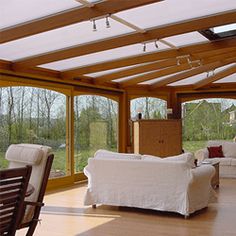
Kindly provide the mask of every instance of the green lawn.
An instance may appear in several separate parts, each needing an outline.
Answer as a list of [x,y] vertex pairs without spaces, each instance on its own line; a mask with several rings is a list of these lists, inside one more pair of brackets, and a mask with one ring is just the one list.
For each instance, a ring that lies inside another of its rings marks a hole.
[[206,147],[206,142],[208,141],[203,140],[205,141],[183,141],[183,148],[185,152],[191,152],[193,153],[200,149],[201,149],[205,147]]

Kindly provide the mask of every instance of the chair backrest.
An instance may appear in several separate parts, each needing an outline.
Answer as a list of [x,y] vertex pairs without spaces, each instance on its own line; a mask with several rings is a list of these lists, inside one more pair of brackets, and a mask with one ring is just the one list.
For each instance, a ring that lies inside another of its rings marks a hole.
[[[45,146],[34,144],[14,144],[10,145],[6,153],[6,158],[9,162],[9,168],[21,167],[27,165],[32,165],[32,172],[31,177],[29,182],[34,188],[33,194],[26,198],[26,201],[37,202],[42,202],[44,195],[52,163],[53,157],[50,153],[52,148]],[[34,216],[37,207],[33,206],[27,206],[24,218],[22,222],[23,224],[31,221]]]
[[32,168],[31,166],[25,166],[27,167],[8,169],[0,171],[0,235],[6,235],[11,236],[15,235],[16,230],[22,219],[24,207],[24,200],[27,188],[29,181]]

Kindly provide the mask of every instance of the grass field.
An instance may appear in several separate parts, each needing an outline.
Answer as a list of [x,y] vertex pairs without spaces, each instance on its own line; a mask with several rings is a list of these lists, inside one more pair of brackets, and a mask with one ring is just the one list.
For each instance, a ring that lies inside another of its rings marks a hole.
[[[66,175],[66,150],[64,149],[60,149],[53,151],[54,153],[54,159],[52,169],[53,172],[60,172],[60,176]],[[93,156],[96,150],[83,150],[85,151],[75,152],[75,160],[74,158],[75,164],[75,171],[76,173],[82,171],[83,169],[87,164],[87,160],[88,158]],[[204,147],[205,147],[206,141],[184,141],[183,144],[183,149],[186,151],[194,153],[195,151]],[[8,164],[8,162],[4,157],[4,152],[0,152],[0,169],[7,168]]]

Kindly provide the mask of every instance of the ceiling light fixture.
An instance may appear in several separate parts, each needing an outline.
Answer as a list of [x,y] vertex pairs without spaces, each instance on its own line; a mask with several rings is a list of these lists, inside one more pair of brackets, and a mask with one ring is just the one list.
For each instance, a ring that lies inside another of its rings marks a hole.
[[146,52],[146,43],[143,43],[143,52]]
[[155,46],[158,50],[159,47],[157,41],[157,39],[154,43]]
[[156,38],[155,40],[151,40],[142,42],[143,48],[143,52],[146,52],[148,42],[149,43],[154,43],[155,48],[159,49],[157,48],[159,48],[158,41]]
[[93,30],[94,32],[97,31],[96,23],[95,20],[92,20],[93,24]]
[[111,26],[109,20],[109,16],[106,16],[106,28],[110,28]]

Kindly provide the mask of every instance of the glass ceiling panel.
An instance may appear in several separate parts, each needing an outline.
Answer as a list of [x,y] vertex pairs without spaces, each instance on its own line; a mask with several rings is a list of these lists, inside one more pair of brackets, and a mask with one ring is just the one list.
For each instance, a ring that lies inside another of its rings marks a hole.
[[[109,74],[116,72],[122,71],[128,69],[137,67],[149,64],[156,63],[156,61],[152,62],[142,63],[138,64],[124,67],[122,67],[114,69],[107,70],[94,73],[86,74],[86,76],[90,76],[95,78],[101,76]],[[160,59],[159,61],[161,61]]]
[[206,38],[201,34],[195,31],[196,32],[193,32],[177,35],[166,38],[164,38],[164,40],[178,47],[182,46],[187,45],[209,41],[207,38]]
[[216,13],[236,9],[236,1],[234,0],[177,0],[166,0],[161,2],[160,2],[133,9],[127,10],[116,14],[117,16],[122,18],[129,22],[138,26],[142,28],[148,28],[172,23],[186,20]]
[[177,86],[188,85],[193,84],[200,81],[201,80],[206,78],[207,77],[207,73],[203,72],[205,73],[203,73],[193,76],[190,77],[176,82],[170,84],[167,86]]
[[155,71],[150,71],[148,72],[140,73],[135,75],[129,76],[114,80],[111,81],[115,82],[122,82],[127,81],[133,78],[144,75],[154,72]]
[[55,62],[49,63],[42,65],[40,65],[40,67],[52,69],[61,71],[83,66],[90,65],[100,62],[106,62],[111,60],[123,58],[136,55],[139,55],[143,53],[150,53],[148,52],[159,51],[168,48],[167,46],[160,43],[158,43],[159,47],[158,49],[155,47],[153,43],[151,43],[147,45],[147,51],[143,52],[143,45],[141,44],[136,44],[117,48],[99,52],[77,57],[72,58]]
[[215,83],[223,83],[236,82],[236,73],[231,75],[230,75],[224,78],[214,82]]
[[0,25],[0,29],[9,27],[14,25],[33,20],[39,18],[43,17],[63,11],[81,6],[82,5],[78,2],[74,0],[1,0],[1,5],[0,12],[1,18]]
[[124,34],[129,33],[134,31],[126,26],[114,20],[110,19],[111,28],[106,28],[105,19],[101,19],[96,21],[97,31],[94,32],[92,28],[92,22],[88,21],[75,24],[64,27],[24,38],[5,43],[0,45],[0,58],[3,59],[12,61],[35,55],[40,54],[73,46],[99,40]]
[[212,28],[212,31],[215,33],[222,33],[227,32],[232,30],[236,30],[236,23],[232,24],[230,24],[216,27]]
[[89,76],[96,78],[97,77],[98,77],[109,74],[116,72],[122,71],[126,69],[134,68],[141,65],[147,64],[149,63],[140,63],[142,64],[128,66],[114,69],[107,70],[93,73],[87,74],[84,75]]

